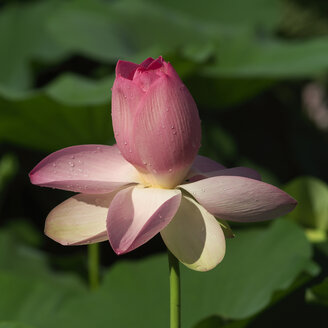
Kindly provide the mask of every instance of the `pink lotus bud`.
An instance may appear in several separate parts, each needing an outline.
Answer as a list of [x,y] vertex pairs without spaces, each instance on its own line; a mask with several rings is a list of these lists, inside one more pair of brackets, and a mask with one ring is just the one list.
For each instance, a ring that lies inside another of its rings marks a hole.
[[116,69],[116,78],[112,90],[112,120],[117,144],[124,158],[136,167],[143,181],[147,185],[171,188],[181,183],[185,177],[200,147],[201,132],[200,121],[196,104],[189,92],[171,65],[160,57],[156,60],[149,58],[139,65],[130,62],[118,61]]

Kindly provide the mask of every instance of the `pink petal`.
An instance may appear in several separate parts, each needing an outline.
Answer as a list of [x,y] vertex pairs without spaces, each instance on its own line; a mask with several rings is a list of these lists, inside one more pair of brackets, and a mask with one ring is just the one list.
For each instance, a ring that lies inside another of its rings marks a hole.
[[121,76],[127,79],[133,80],[132,79],[135,71],[139,66],[140,65],[131,62],[119,60],[116,66],[116,77]]
[[169,223],[175,214],[179,207],[181,199],[181,192],[178,190],[173,190],[154,188],[143,188],[138,186],[128,188],[120,191],[113,200],[108,211],[107,228],[109,240],[114,251],[118,254],[122,254],[130,251],[140,246],[153,237]]
[[206,177],[205,173],[217,171],[221,170],[226,168],[224,166],[209,158],[204,156],[199,155],[198,154],[194,160],[194,161],[186,179],[187,179],[193,182],[193,181],[197,181]]
[[254,221],[267,220],[284,215],[293,210],[297,203],[293,198],[283,191],[269,184],[253,179],[236,176],[218,176],[179,186],[187,191],[202,205],[211,213],[216,216],[225,220],[240,221]]
[[161,56],[152,62],[147,66],[147,70],[153,70],[163,67],[163,59]]
[[164,68],[164,72],[170,77],[178,82],[182,83],[182,82],[179,76],[171,64],[168,62],[163,61]]
[[166,245],[173,254],[184,264],[190,268],[199,271],[207,271],[213,268],[222,261],[225,254],[225,238],[220,223],[207,211],[199,204],[189,197],[184,196],[181,201],[180,208],[171,222],[161,231],[161,235]]
[[217,171],[213,171],[207,172],[200,174],[194,173],[194,176],[190,177],[189,180],[190,182],[194,182],[205,178],[217,176],[238,176],[245,177],[258,180],[261,180],[261,175],[255,170],[250,168],[244,167],[234,167],[236,168],[222,169],[221,169]]
[[47,236],[63,245],[79,245],[100,242],[108,239],[106,228],[106,220],[109,206],[116,192],[112,192],[114,193],[97,195],[79,194],[68,199],[53,209],[49,214],[46,220],[45,227],[45,233]]
[[226,168],[221,164],[220,164],[213,160],[209,158],[204,156],[198,155],[195,159],[192,165],[192,170],[193,170],[198,173],[204,173],[213,171],[217,171]]
[[141,63],[140,66],[141,66],[146,69],[154,60],[152,57],[150,57],[148,58]]
[[141,162],[135,150],[134,137],[133,130],[134,132],[134,119],[140,102],[144,94],[141,88],[130,80],[118,76],[115,80],[112,90],[112,120],[115,137],[118,146],[125,159],[134,165]]
[[[155,60],[148,59],[134,71],[133,81],[118,76],[115,80],[112,92],[112,118],[117,144],[124,158],[136,167],[143,175],[144,184],[169,188],[174,187],[184,179],[199,149],[201,136],[200,123],[197,107],[188,90],[183,84],[170,64],[165,63],[161,57]],[[143,67],[148,64],[147,68]]]
[[104,193],[112,191],[124,185],[138,182],[138,174],[135,168],[122,157],[116,146],[90,145],[83,145],[79,146],[74,146],[62,149],[51,154],[41,161],[30,173],[30,177],[31,183],[41,186],[91,194],[96,193]]
[[170,188],[174,187],[182,181],[187,174],[188,170],[196,155],[200,145],[200,122],[196,105],[188,91],[182,84],[177,84],[174,80],[164,75],[152,85],[140,104],[135,119],[134,129],[130,136],[134,141],[136,157],[135,158],[135,164],[144,169],[148,175],[152,175],[157,184],[166,188]]

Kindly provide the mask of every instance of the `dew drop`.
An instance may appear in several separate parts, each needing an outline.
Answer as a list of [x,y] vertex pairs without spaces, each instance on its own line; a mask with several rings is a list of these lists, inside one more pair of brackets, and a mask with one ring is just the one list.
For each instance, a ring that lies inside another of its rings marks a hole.
[[129,153],[132,153],[132,151],[133,150],[129,149]]
[[72,162],[68,162],[69,166],[74,167],[76,165]]
[[75,156],[73,155],[72,154],[71,159],[75,159]]
[[173,131],[173,135],[176,135],[178,133],[175,131]]
[[127,142],[125,140],[124,145],[127,145]]
[[174,129],[174,126],[172,124],[171,129]]
[[168,171],[171,173],[172,171],[171,167]]

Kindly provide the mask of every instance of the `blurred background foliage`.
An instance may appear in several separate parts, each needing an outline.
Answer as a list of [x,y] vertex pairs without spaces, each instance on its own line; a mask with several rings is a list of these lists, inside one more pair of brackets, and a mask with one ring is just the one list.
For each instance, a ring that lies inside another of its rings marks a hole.
[[168,327],[168,283],[165,250],[159,237],[139,249],[118,259],[106,242],[101,244],[102,286],[96,291],[88,291],[86,247],[63,247],[43,236],[43,223],[48,212],[71,193],[42,189],[29,185],[28,173],[37,162],[52,151],[71,145],[90,143],[113,144],[114,140],[110,118],[110,101],[115,65],[119,58],[139,62],[148,57],[162,56],[173,64],[197,102],[202,120],[203,138],[200,152],[229,167],[242,165],[255,168],[262,174],[263,180],[283,188],[300,201],[297,210],[273,222],[251,225],[233,224],[236,238],[229,240],[226,259],[216,269],[204,274],[183,269],[183,327],[203,328],[222,327],[228,328],[251,327],[328,327],[328,243],[327,239],[328,221],[328,102],[327,98],[328,44],[328,3],[324,0],[93,0],[54,0],[34,1],[2,0],[0,4],[0,328],[103,327]]

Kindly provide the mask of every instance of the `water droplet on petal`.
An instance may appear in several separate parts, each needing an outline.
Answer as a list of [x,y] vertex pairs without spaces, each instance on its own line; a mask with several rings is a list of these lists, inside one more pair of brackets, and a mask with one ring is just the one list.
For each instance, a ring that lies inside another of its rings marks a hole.
[[172,171],[171,167],[168,171],[171,173]]
[[56,163],[51,164],[54,166],[52,167],[56,167]]
[[72,154],[71,159],[74,159],[76,157],[73,155]]
[[69,166],[74,167],[76,165],[72,162],[68,162]]
[[126,140],[124,143],[125,147],[127,144]]
[[175,131],[173,131],[173,135],[176,135],[178,133]]
[[172,124],[171,129],[174,129],[174,126]]

